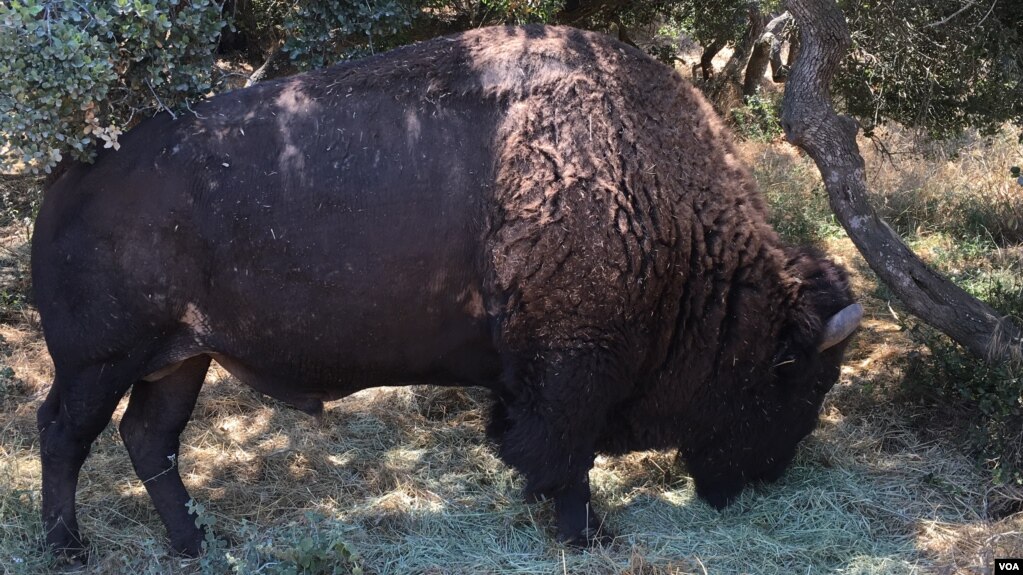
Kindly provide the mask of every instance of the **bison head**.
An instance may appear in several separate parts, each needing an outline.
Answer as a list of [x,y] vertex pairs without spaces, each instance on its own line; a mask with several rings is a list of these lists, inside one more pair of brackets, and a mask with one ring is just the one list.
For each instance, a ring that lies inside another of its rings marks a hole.
[[792,303],[773,349],[765,344],[758,359],[750,358],[749,378],[740,382],[720,414],[719,421],[710,423],[710,431],[690,449],[682,449],[700,497],[715,507],[722,508],[732,501],[747,483],[777,480],[794,457],[798,443],[815,429],[825,395],[837,381],[844,352],[850,336],[858,326],[864,310],[853,300],[845,271],[814,251],[800,250],[789,253],[787,269],[794,281]]

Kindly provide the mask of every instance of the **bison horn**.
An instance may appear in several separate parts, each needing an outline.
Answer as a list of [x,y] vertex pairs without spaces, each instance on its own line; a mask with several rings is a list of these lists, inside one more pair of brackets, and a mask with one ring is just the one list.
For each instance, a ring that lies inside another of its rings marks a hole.
[[828,321],[825,327],[821,342],[818,347],[818,351],[823,351],[836,345],[845,339],[856,330],[859,325],[863,315],[863,307],[857,302],[846,307],[831,317]]

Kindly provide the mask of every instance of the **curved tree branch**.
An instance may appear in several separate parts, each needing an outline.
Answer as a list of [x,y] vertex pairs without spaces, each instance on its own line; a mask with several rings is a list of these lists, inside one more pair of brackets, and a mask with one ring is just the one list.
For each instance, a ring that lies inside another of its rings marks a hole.
[[850,33],[843,15],[833,0],[785,0],[800,28],[801,51],[786,84],[782,123],[788,140],[808,153],[820,170],[832,209],[854,243],[872,269],[914,315],[936,328],[976,355],[995,361],[1021,361],[1023,336],[1018,326],[928,267],[874,211],[868,200],[864,163],[856,142],[858,126],[855,120],[834,112],[829,95],[829,86],[850,45]]

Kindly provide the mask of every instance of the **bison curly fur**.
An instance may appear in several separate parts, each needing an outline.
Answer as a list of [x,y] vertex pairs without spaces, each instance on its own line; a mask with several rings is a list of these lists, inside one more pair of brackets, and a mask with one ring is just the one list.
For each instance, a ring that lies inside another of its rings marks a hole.
[[[590,460],[571,456],[593,450],[615,453],[652,448],[678,448],[695,469],[704,496],[721,505],[747,480],[775,477],[790,458],[794,436],[802,436],[814,422],[821,396],[813,351],[824,321],[853,301],[844,271],[812,251],[786,249],[767,222],[767,208],[715,113],[695,88],[636,50],[575,30],[527,28],[495,42],[483,34],[466,37],[468,68],[482,71],[481,96],[503,101],[506,110],[497,130],[494,205],[485,232],[488,295],[493,298],[506,365],[504,390],[495,407],[489,434],[501,441],[501,456],[527,473],[530,490],[547,493],[590,467]],[[792,354],[801,354],[782,377],[786,389],[772,389],[774,364],[789,361]],[[812,407],[786,414],[778,395]],[[558,449],[550,447],[550,437],[572,437]],[[834,372],[820,378],[830,388]]]

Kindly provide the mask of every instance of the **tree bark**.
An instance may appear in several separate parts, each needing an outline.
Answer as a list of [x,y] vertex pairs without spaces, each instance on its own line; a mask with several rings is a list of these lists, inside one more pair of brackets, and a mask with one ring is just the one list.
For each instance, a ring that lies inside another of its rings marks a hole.
[[726,43],[724,40],[716,39],[703,49],[700,61],[700,67],[703,80],[708,81],[712,79],[714,75],[713,64],[714,57],[725,47]]
[[785,65],[787,68],[786,74],[790,71],[798,57],[799,53],[801,38],[800,34],[797,29],[796,34],[790,34],[790,44],[786,59]]
[[269,55],[262,65],[254,71],[245,83],[244,87],[249,87],[263,80],[270,72],[276,61],[280,59],[284,54],[282,46],[283,43],[278,43],[277,47],[273,48]]
[[801,38],[800,53],[787,82],[784,98],[782,124],[788,140],[805,151],[814,160],[822,175],[832,209],[854,243],[872,269],[914,315],[946,334],[969,351],[991,361],[1021,362],[1023,335],[1019,327],[924,264],[879,217],[869,203],[865,175],[865,165],[856,142],[858,126],[854,119],[835,113],[829,95],[829,86],[851,43],[849,30],[843,15],[833,0],[786,0],[786,5],[798,24]]
[[792,15],[787,11],[770,20],[763,29],[763,33],[757,41],[747,65],[742,93],[746,98],[754,95],[759,87],[769,64],[772,68],[772,80],[776,82],[784,81],[787,74],[781,63],[781,47],[792,21]]
[[[781,53],[783,44],[792,38],[794,29],[793,19],[791,13],[785,11],[770,22],[767,26],[765,36],[770,35],[770,63],[772,71],[772,80],[776,83],[783,83],[787,78],[791,62],[782,63]],[[791,59],[795,49],[795,41],[791,40],[789,55]]]
[[748,13],[748,25],[746,31],[735,47],[732,55],[725,65],[720,74],[713,79],[708,91],[712,103],[719,112],[723,113],[734,105],[742,97],[744,72],[756,45],[762,35],[767,22],[767,16],[762,13],[758,4],[752,4]]
[[774,37],[768,32],[761,36],[760,40],[756,44],[751,54],[746,68],[742,91],[742,95],[747,98],[756,94],[769,64],[770,64],[772,39]]
[[618,36],[618,40],[635,48],[639,48],[635,41],[630,37],[624,24],[618,21],[617,26]]
[[735,47],[733,54],[724,67],[718,79],[722,82],[731,82],[738,85],[752,53],[766,26],[768,17],[761,12],[758,5],[754,5],[749,9],[747,30]]

